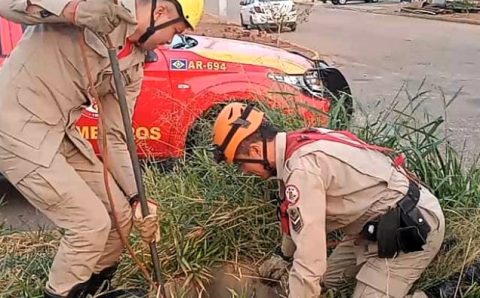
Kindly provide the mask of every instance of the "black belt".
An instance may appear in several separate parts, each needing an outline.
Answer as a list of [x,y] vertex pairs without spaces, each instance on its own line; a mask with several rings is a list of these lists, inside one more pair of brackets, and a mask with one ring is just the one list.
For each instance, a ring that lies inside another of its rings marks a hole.
[[426,238],[431,229],[421,212],[417,207],[420,196],[420,190],[418,186],[415,182],[410,181],[409,188],[407,194],[398,202],[396,206],[374,220],[367,223],[360,234],[364,239],[378,242],[378,255],[382,258],[391,258],[401,251],[406,253],[423,250],[422,246],[426,244]]
[[420,190],[418,186],[415,182],[410,181],[409,183],[409,187],[406,195],[397,204],[401,209],[404,212],[408,214],[413,208],[415,208],[419,201],[420,195]]

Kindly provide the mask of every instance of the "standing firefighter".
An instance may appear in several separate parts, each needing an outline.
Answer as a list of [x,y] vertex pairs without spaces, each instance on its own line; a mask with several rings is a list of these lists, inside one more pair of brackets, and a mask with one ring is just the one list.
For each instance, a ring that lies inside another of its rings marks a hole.
[[[129,203],[135,201],[137,191],[127,147],[105,39],[108,33],[114,46],[119,50],[118,57],[131,116],[142,83],[145,51],[170,42],[175,34],[197,26],[203,12],[203,0],[126,0],[120,6],[109,0],[1,0],[0,5],[0,16],[12,21],[28,25],[22,40],[2,67],[0,74],[0,172],[37,208],[65,232],[54,260],[45,292],[45,297],[84,297],[97,291],[100,286],[113,277],[123,247],[117,228],[111,221],[112,207],[109,203],[104,185],[102,164],[87,141],[81,137],[75,126],[84,108],[92,102],[93,95],[98,94],[103,111],[100,116],[107,133],[98,137],[107,139],[108,160],[110,185],[121,233],[128,235],[132,226],[132,209]],[[157,236],[158,221],[152,204],[152,215],[145,219],[135,216],[133,222],[146,242],[152,242]]]
[[[406,171],[384,154],[388,149],[365,143],[351,133],[321,129],[312,129],[285,133],[279,132],[264,118],[264,114],[254,108],[240,103],[232,103],[225,107],[218,116],[214,128],[215,155],[217,160],[238,164],[242,172],[255,174],[265,179],[275,176],[281,181],[281,204],[279,212],[283,230],[282,255],[284,259],[294,258],[289,275],[289,297],[319,297],[323,288],[339,288],[348,277],[356,277],[356,286],[353,297],[405,297],[414,283],[439,251],[444,235],[444,217],[438,201],[426,188],[409,178]],[[261,266],[260,275],[269,278],[277,278],[285,268],[286,261],[279,257],[274,257]],[[327,234],[341,228],[346,235],[345,241],[340,243],[327,260]],[[413,297],[422,297],[424,293],[416,292]]]

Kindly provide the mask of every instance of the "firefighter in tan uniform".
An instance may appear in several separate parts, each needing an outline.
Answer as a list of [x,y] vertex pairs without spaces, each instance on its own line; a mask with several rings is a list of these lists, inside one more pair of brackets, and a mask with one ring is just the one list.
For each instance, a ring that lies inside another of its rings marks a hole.
[[[410,289],[438,252],[444,238],[444,217],[438,200],[424,187],[414,181],[400,165],[400,160],[394,161],[385,154],[388,149],[368,144],[349,133],[319,129],[280,133],[264,118],[264,114],[254,108],[240,103],[233,103],[226,106],[220,113],[215,123],[213,136],[217,161],[238,164],[243,172],[256,174],[264,179],[276,176],[280,180],[282,204],[279,208],[283,231],[282,252],[284,259],[293,258],[293,263],[289,273],[289,297],[319,297],[323,289],[340,287],[348,278],[355,277],[357,282],[353,297],[408,297]],[[278,278],[287,263],[279,257],[273,257],[262,265],[259,271],[262,276],[269,278]],[[346,237],[327,259],[327,233],[341,229]],[[425,297],[422,291],[414,292],[413,297]]]
[[[121,232],[128,236],[132,225],[132,208],[129,203],[134,202],[137,194],[130,158],[128,154],[119,106],[116,96],[105,37],[108,33],[117,51],[131,116],[142,83],[145,52],[162,44],[169,43],[175,34],[197,26],[203,13],[203,0],[124,0],[120,5],[111,0],[1,0],[0,5],[0,16],[15,22],[28,25],[22,39],[0,70],[0,172],[37,208],[65,232],[54,260],[45,292],[45,297],[84,297],[95,292],[104,282],[112,278],[123,247],[116,228],[110,218],[112,209],[108,201],[104,184],[102,164],[87,141],[81,137],[75,126],[84,108],[92,103],[94,93],[91,86],[97,91],[104,111],[100,115],[106,129],[105,137],[108,143],[110,184]],[[147,243],[157,238],[158,220],[152,204],[152,214],[148,218],[134,217],[133,222]]]

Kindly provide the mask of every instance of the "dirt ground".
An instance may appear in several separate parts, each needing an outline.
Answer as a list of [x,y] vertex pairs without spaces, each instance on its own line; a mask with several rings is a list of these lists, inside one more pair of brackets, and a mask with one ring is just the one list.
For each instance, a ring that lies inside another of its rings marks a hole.
[[192,289],[185,294],[185,290],[180,290],[183,282],[179,280],[165,284],[167,296],[172,298],[181,293],[185,295],[185,298],[203,297],[222,298],[240,297],[261,298],[278,298],[287,297],[286,291],[280,282],[273,282],[269,285],[263,283],[256,273],[245,265],[227,265],[213,271],[213,275],[212,282],[200,293]]
[[469,24],[473,24],[480,25],[480,12],[464,13],[456,13],[458,12],[451,13],[447,13],[434,15],[415,13],[411,13],[403,12],[401,8],[406,8],[413,5],[409,3],[401,3],[397,5],[392,5],[378,6],[374,9],[365,8],[364,12],[369,12],[381,14],[385,14],[398,15],[412,17],[422,18],[434,20],[453,22]]
[[[401,10],[403,7],[414,6],[415,0],[411,3],[405,2],[397,2],[389,0],[376,3],[365,4],[361,3],[361,5],[351,5],[349,1],[349,5],[333,5],[329,1],[325,4],[318,0],[316,0],[315,5],[322,5],[337,9],[346,10],[351,10],[382,14],[398,15],[405,16],[422,18],[445,21],[480,25],[480,12],[457,12],[433,15],[402,12]],[[300,5],[309,6],[313,5],[312,0],[294,0]]]

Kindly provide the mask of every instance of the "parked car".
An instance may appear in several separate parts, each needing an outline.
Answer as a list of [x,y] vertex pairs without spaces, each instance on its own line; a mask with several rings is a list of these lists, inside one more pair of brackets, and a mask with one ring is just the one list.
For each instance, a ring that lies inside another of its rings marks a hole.
[[295,4],[292,0],[243,0],[239,3],[241,4],[240,15],[241,24],[245,29],[255,28],[264,29],[277,28],[281,26],[284,28],[288,28],[292,31],[295,31],[297,26],[297,12]]
[[[200,36],[177,35],[170,45],[160,47],[147,55],[145,63],[145,78],[133,117],[134,133],[138,147],[138,153],[141,158],[165,159],[182,157],[188,144],[188,138],[194,137],[190,132],[197,122],[219,106],[233,100],[253,102],[264,99],[269,105],[291,110],[289,101],[306,104],[322,111],[330,110],[331,99],[323,96],[319,87],[323,85],[333,92],[345,91],[349,92],[348,85],[340,72],[321,61],[311,60],[299,54],[272,47],[248,42]],[[22,37],[22,26],[0,18],[0,66]],[[90,141],[97,153],[98,114],[94,103],[86,109],[76,125],[81,135]],[[285,93],[291,94],[291,100],[285,97]]]

